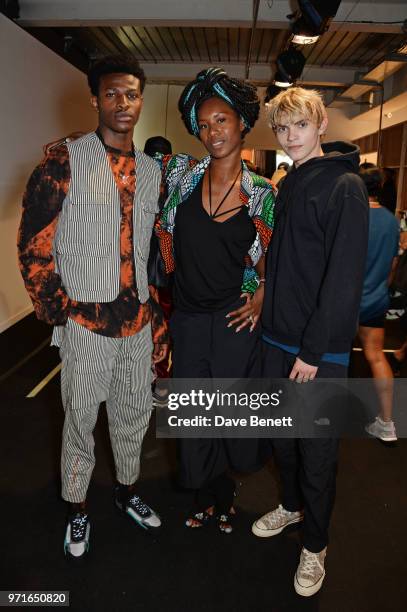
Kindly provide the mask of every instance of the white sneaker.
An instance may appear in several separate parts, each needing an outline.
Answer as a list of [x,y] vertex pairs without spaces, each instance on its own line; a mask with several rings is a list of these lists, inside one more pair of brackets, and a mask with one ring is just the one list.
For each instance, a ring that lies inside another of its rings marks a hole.
[[299,564],[294,579],[294,584],[295,590],[299,595],[307,597],[315,594],[321,588],[325,575],[324,563],[327,549],[325,547],[321,552],[317,553],[310,552],[305,548],[302,549]]
[[397,441],[397,437],[396,432],[395,425],[393,421],[383,421],[380,417],[376,417],[375,421],[367,425],[365,429],[370,435],[375,437],[379,439],[384,442],[393,442]]
[[291,524],[297,523],[303,520],[303,511],[297,511],[291,512],[287,510],[280,504],[277,508],[264,515],[253,523],[252,528],[253,534],[259,537],[269,537],[274,536],[282,532],[284,528]]

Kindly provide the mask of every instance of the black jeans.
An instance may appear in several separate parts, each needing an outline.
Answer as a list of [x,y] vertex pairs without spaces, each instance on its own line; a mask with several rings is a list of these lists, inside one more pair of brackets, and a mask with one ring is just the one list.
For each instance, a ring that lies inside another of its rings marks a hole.
[[[274,454],[279,468],[282,487],[282,504],[285,509],[291,511],[304,510],[303,545],[312,552],[319,552],[328,544],[328,529],[335,498],[336,484],[337,459],[339,440],[332,438],[298,439],[276,438],[272,440]],[[263,356],[262,376],[268,378],[288,378],[297,357],[278,348],[263,342],[262,352]],[[320,378],[345,378],[347,374],[347,367],[338,364],[321,362],[316,376]]]

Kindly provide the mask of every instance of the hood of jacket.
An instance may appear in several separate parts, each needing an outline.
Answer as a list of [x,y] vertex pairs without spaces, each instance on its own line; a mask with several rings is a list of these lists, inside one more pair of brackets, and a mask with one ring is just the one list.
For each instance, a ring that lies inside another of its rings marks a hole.
[[324,155],[316,157],[310,159],[297,167],[293,164],[288,171],[288,175],[297,173],[298,172],[302,175],[303,172],[313,169],[328,170],[334,163],[337,170],[340,165],[344,173],[349,172],[359,174],[360,150],[358,146],[350,142],[340,141],[333,142],[320,144]]

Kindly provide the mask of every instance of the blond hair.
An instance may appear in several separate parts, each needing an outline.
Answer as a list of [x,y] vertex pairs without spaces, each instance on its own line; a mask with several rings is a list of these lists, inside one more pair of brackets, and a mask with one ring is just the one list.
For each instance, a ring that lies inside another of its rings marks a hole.
[[292,120],[294,116],[300,116],[315,123],[320,127],[324,118],[326,117],[326,110],[323,101],[322,94],[316,90],[310,90],[299,87],[290,87],[279,94],[270,101],[268,107],[269,124],[275,130],[283,114],[287,114],[289,119]]

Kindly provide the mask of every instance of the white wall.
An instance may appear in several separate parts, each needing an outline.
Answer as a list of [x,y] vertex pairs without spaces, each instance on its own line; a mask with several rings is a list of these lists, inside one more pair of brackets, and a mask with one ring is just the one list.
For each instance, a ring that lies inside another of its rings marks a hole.
[[371,163],[376,165],[377,163],[377,151],[375,152],[369,153],[365,153],[360,156],[361,163]]
[[135,129],[134,138],[134,142],[139,149],[143,150],[146,139],[150,137],[159,135],[168,138],[172,144],[173,152],[178,153],[182,152],[201,157],[205,154],[205,150],[199,141],[188,133],[181,119],[177,106],[179,98],[183,89],[181,86],[169,85],[149,85],[147,82],[143,96],[144,99],[142,113],[138,124]]
[[[394,125],[402,123],[407,121],[407,91],[394,97],[386,101],[383,106],[382,129],[385,129]],[[355,117],[351,121],[351,126],[355,133],[355,138],[358,138],[369,135],[378,131],[380,119],[380,108],[376,107]]]
[[0,100],[1,134],[0,201],[0,333],[31,311],[31,303],[27,295],[17,266],[16,237],[21,211],[21,198],[28,178],[35,165],[42,159],[42,145],[76,130],[87,131],[94,128],[95,114],[90,110],[88,89],[85,76],[9,20],[0,14],[0,39],[1,43],[0,70],[2,77]]

